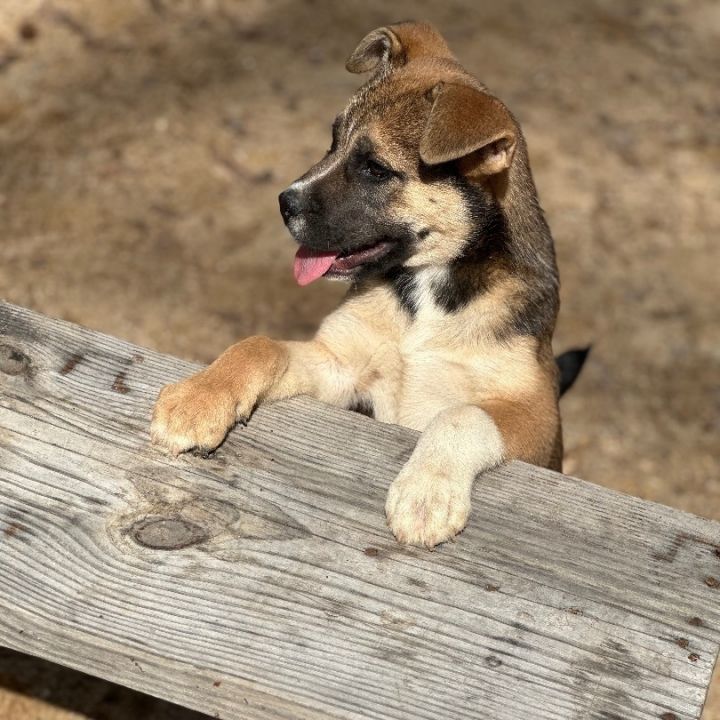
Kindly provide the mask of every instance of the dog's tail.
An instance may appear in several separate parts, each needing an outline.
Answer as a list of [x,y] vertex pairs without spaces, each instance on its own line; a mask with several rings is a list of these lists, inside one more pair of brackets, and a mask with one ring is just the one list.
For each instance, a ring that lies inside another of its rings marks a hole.
[[591,345],[586,347],[574,349],[565,352],[556,357],[556,361],[559,371],[559,395],[561,396],[567,392],[575,382],[581,371],[591,349]]

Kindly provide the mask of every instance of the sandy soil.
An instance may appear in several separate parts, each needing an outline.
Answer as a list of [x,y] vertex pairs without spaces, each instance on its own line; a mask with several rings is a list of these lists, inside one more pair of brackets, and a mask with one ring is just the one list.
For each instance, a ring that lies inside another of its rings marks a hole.
[[[255,332],[302,339],[339,300],[340,287],[321,283],[300,291],[290,272],[293,249],[277,212],[276,195],[327,149],[331,121],[359,80],[343,71],[343,59],[368,30],[399,18],[428,18],[442,29],[461,60],[510,104],[525,128],[536,178],[556,241],[564,288],[556,348],[592,342],[595,349],[580,382],[564,402],[568,473],[720,520],[720,320],[718,316],[720,117],[720,5],[714,0],[594,0],[397,2],[162,0],[3,0],[0,6],[0,297],[171,353],[207,362],[238,337]],[[5,651],[0,656],[0,718],[189,718],[192,714]],[[720,720],[720,687],[703,718]]]

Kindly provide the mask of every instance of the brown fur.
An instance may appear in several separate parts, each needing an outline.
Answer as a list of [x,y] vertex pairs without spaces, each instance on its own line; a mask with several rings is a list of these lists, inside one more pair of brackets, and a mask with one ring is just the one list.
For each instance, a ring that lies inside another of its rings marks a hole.
[[[559,470],[562,451],[555,366],[550,345],[557,312],[557,275],[551,238],[539,207],[520,128],[506,107],[456,62],[440,35],[428,25],[405,23],[370,32],[347,61],[352,72],[374,72],[337,121],[332,152],[294,185],[320,209],[359,201],[347,176],[361,146],[392,166],[394,176],[369,190],[369,221],[381,216],[380,234],[402,230],[395,264],[358,277],[341,307],[324,321],[313,341],[302,343],[253,338],[235,344],[203,372],[163,390],[154,409],[152,440],[176,454],[197,446],[209,450],[220,444],[235,421],[246,419],[258,403],[305,393],[342,407],[370,406],[378,420],[402,424],[424,432],[413,455],[390,489],[386,510],[389,524],[400,541],[434,546],[462,530],[470,510],[470,488],[476,473],[505,460],[518,459]],[[358,251],[352,239],[362,222],[340,233],[337,222],[314,209],[309,220],[327,223],[327,230],[307,232],[305,217],[285,220],[302,243],[333,243],[350,253]]]

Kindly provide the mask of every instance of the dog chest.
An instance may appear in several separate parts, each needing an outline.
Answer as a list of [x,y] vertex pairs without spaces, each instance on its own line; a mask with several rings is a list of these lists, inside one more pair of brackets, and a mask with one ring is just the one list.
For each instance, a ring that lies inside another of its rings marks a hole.
[[539,365],[532,341],[528,337],[506,345],[491,343],[462,343],[437,333],[418,332],[402,339],[394,353],[384,353],[382,363],[374,368],[376,381],[368,388],[376,420],[397,423],[422,431],[437,413],[449,408],[469,404],[477,405],[488,399],[505,396],[521,396],[531,393],[539,380]]

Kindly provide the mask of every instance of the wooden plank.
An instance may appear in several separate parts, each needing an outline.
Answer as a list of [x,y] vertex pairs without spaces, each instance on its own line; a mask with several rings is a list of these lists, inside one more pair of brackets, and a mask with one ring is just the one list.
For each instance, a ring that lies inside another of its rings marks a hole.
[[414,433],[300,398],[262,409],[209,460],[193,457],[169,458],[148,446],[148,417],[159,387],[192,371],[192,365],[6,304],[0,306],[0,643],[224,718],[263,719],[343,718],[422,719],[454,718],[698,719],[720,640],[720,525],[518,462],[483,475],[476,483],[472,521],[458,541],[431,552],[396,545],[383,522],[385,490],[414,445]]

